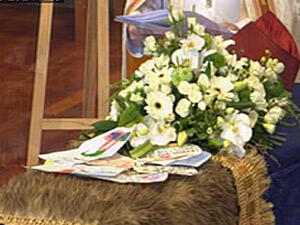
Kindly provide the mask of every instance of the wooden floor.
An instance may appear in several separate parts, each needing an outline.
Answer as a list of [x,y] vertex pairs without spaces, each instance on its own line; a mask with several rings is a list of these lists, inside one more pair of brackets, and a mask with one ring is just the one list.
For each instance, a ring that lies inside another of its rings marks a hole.
[[[5,183],[11,177],[21,171],[25,161],[29,128],[32,92],[33,84],[34,66],[36,42],[38,19],[38,8],[34,6],[12,6],[0,5],[0,108],[0,185]],[[74,40],[74,14],[73,9],[65,8],[56,8],[54,16],[54,26],[53,30],[48,81],[45,113],[45,117],[81,117],[81,112],[82,89],[84,58],[84,44]],[[111,20],[111,25],[110,29],[111,33],[111,83],[119,80],[121,76],[121,25]],[[43,137],[42,152],[50,152],[65,149],[71,139],[75,139],[78,135],[78,131],[66,132],[48,131],[43,133]],[[121,13],[121,6],[124,1],[114,0],[114,13],[111,18]]]

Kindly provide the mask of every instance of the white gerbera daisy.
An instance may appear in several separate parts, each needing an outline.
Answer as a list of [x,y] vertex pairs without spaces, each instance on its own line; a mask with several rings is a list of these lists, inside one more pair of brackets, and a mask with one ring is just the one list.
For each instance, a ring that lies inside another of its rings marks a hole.
[[161,92],[155,91],[157,92],[151,92],[147,95],[146,100],[147,105],[145,108],[145,109],[149,115],[153,118],[157,120],[163,120],[169,117],[173,112],[173,102],[172,98],[166,95]]

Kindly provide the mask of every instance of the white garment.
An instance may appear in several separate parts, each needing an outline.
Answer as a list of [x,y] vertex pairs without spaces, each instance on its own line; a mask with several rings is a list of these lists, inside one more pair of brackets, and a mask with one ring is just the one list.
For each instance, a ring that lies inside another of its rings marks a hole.
[[[194,6],[196,12],[218,23],[226,22],[235,24],[241,20],[241,14],[242,0],[225,0],[227,1],[213,0],[208,1],[206,0],[183,0],[183,6],[184,10],[188,11],[192,11]],[[179,0],[174,0],[177,1]]]

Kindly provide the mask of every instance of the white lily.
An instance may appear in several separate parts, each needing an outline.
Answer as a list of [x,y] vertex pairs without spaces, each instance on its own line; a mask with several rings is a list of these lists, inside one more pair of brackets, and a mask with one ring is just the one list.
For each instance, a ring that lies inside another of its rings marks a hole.
[[201,37],[195,34],[193,34],[188,37],[188,38],[181,41],[182,45],[182,49],[185,51],[200,51],[204,47],[205,43],[204,39]]
[[242,148],[244,147],[245,143],[249,141],[252,137],[252,132],[253,132],[250,126],[250,120],[248,116],[248,115],[241,113],[239,114],[234,114],[229,117],[223,126],[223,130],[221,134],[221,138],[225,140],[229,141],[234,145],[232,146],[236,146],[235,151],[237,151],[238,155],[242,155],[243,151]]
[[176,130],[175,128],[171,126],[166,124],[162,124],[156,123],[151,129],[149,136],[150,141],[153,145],[164,146],[168,145],[171,142],[176,141],[177,135]]

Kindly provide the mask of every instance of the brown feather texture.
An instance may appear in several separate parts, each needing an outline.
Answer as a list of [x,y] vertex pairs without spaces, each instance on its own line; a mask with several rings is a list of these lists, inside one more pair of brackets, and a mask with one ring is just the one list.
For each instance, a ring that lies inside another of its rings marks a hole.
[[12,225],[61,224],[67,225],[72,224],[133,225],[238,225],[239,215],[238,200],[234,178],[230,170],[223,167],[218,162],[209,162],[201,169],[201,173],[194,177],[187,177],[171,176],[165,183],[147,184],[120,184],[103,181],[86,179],[64,175],[56,175],[30,171],[11,180],[7,185],[0,189],[0,222],[5,222]]

